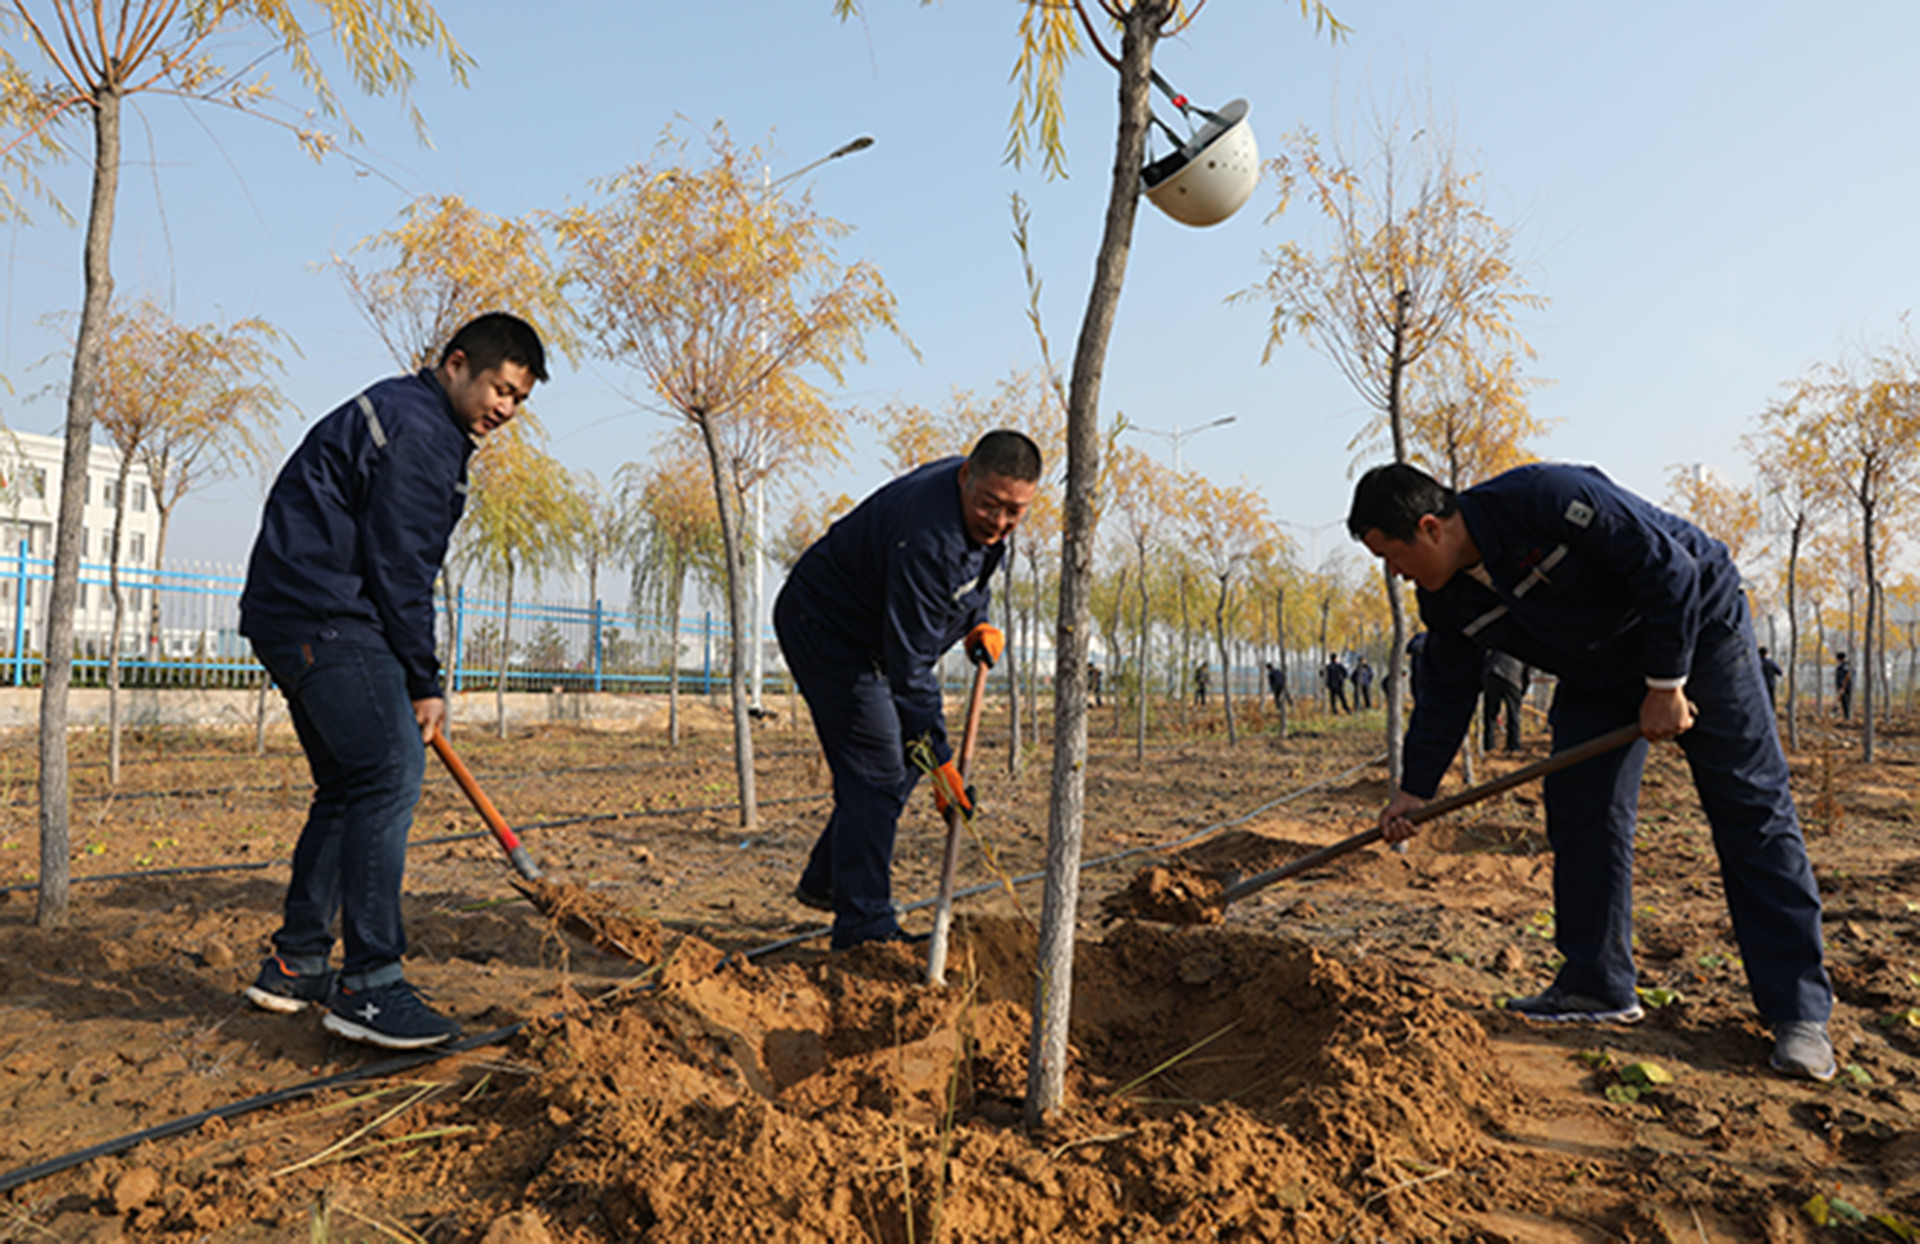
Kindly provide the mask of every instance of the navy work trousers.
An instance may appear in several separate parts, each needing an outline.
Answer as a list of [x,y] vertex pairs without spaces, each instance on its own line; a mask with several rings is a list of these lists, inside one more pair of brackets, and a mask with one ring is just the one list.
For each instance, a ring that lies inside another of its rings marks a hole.
[[424,775],[425,751],[400,662],[386,646],[320,639],[304,644],[255,643],[256,653],[283,693],[316,787],[307,818],[295,849],[282,926],[273,936],[274,947],[290,970],[307,975],[325,969],[333,944],[332,921],[338,911],[344,948],[341,981],[349,989],[374,988],[402,978],[406,942],[400,906],[408,834]]
[[[1711,830],[1732,923],[1756,1007],[1767,1023],[1828,1020],[1833,993],[1823,962],[1820,900],[1789,788],[1788,774],[1749,625],[1744,620],[1738,632],[1700,644],[1684,692],[1698,710],[1693,726],[1678,738]],[[1620,1006],[1634,1001],[1637,979],[1632,954],[1632,872],[1639,789],[1649,743],[1643,740],[1547,777],[1543,794],[1554,861],[1557,943],[1565,961],[1557,980],[1562,989]],[[1625,685],[1599,690],[1561,683],[1550,716],[1555,750],[1562,750],[1637,719],[1645,687]]]
[[811,893],[832,895],[834,904],[833,949],[899,935],[891,898],[891,871],[898,818],[919,776],[906,762],[901,726],[888,680],[872,656],[821,627],[791,593],[783,591],[775,602],[774,625],[787,665],[808,706],[833,779],[833,805],[826,827],[814,845],[799,885]]

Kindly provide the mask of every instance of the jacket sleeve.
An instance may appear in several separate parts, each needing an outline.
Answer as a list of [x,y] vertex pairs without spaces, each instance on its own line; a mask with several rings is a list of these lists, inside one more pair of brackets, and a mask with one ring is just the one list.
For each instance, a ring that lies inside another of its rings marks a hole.
[[384,426],[385,445],[377,448],[372,456],[360,518],[365,590],[377,609],[387,643],[404,666],[411,700],[443,696],[435,644],[432,590],[446,551],[461,464],[434,443],[428,431],[411,422],[391,418]]
[[[882,659],[901,724],[903,739],[908,742],[925,737],[938,764],[953,758],[946,734],[941,689],[933,668],[950,640],[955,607],[943,572],[947,561],[930,541],[911,537],[897,544],[889,561],[884,615]],[[979,611],[984,615],[984,600]]]
[[1420,655],[1420,671],[1413,712],[1403,744],[1401,789],[1424,800],[1433,797],[1469,726],[1481,687],[1482,654],[1480,649],[1457,631],[1428,628],[1428,639]]

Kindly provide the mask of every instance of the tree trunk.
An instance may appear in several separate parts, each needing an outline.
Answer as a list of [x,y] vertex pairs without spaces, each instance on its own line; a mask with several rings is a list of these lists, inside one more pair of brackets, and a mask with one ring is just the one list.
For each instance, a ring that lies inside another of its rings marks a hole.
[[1797,751],[1799,747],[1797,724],[1799,619],[1797,601],[1797,567],[1806,521],[1804,515],[1796,515],[1791,531],[1786,585],[1789,635],[1786,668],[1787,701],[1786,712],[1789,751]]
[[757,825],[752,720],[745,677],[748,666],[748,622],[745,595],[746,564],[734,499],[737,494],[730,460],[723,452],[710,413],[700,412],[694,418],[707,448],[721,528],[726,570],[726,590],[729,616],[730,694],[734,732],[734,754],[740,805],[740,826],[751,829]]
[[501,631],[499,661],[496,682],[496,724],[497,736],[504,741],[508,736],[504,696],[511,651],[511,623],[516,569],[510,557],[506,564],[505,593],[505,604]]
[[1140,551],[1139,572],[1139,613],[1135,678],[1137,702],[1135,755],[1137,768],[1145,769],[1145,746],[1148,724],[1148,708],[1149,688],[1148,675],[1149,637],[1151,615],[1145,554],[1144,548]]
[[1275,616],[1276,666],[1282,673],[1283,683],[1290,689],[1278,697],[1277,709],[1278,719],[1278,738],[1282,743],[1287,739],[1289,729],[1290,691],[1291,683],[1287,681],[1287,641],[1285,619],[1285,587],[1276,588]]
[[125,600],[119,572],[124,526],[126,488],[131,466],[131,454],[123,454],[117,471],[115,507],[109,547],[109,585],[112,613],[108,659],[108,702],[109,748],[108,775],[110,787],[117,787],[121,772],[121,710],[120,683],[121,673],[120,648],[125,616]]
[[1072,967],[1082,845],[1087,728],[1085,689],[1092,560],[1096,531],[1094,503],[1099,470],[1099,395],[1105,357],[1123,283],[1136,211],[1148,120],[1152,53],[1161,28],[1172,12],[1164,0],[1138,0],[1123,18],[1117,140],[1106,220],[1073,367],[1068,401],[1068,464],[1056,637],[1054,745],[1046,874],[1025,1116],[1028,1127],[1037,1127],[1062,1103],[1072,994]]
[[1006,685],[1009,711],[1009,745],[1006,769],[1010,778],[1017,780],[1021,774],[1023,745],[1020,680],[1022,668],[1019,657],[1021,649],[1020,613],[1013,599],[1015,548],[1011,542],[1018,539],[1017,533],[1008,537],[1010,544],[1004,564],[1006,625],[1005,632],[1011,639],[1007,651]]
[[1221,696],[1225,717],[1229,747],[1237,743],[1236,725],[1233,709],[1230,672],[1231,665],[1226,632],[1226,612],[1229,599],[1230,583],[1226,576],[1221,576],[1215,612],[1216,638],[1221,665]]
[[1875,630],[1877,586],[1874,543],[1875,533],[1875,503],[1868,484],[1863,480],[1860,490],[1862,510],[1862,549],[1866,596],[1856,681],[1860,685],[1862,697],[1862,761],[1869,764],[1874,762],[1875,728],[1874,720],[1877,649]]
[[667,665],[669,692],[669,748],[676,748],[681,740],[680,685],[678,662],[679,644],[679,618],[683,600],[686,569],[683,562],[671,571],[673,577],[668,603],[669,653]]
[[61,492],[58,513],[54,573],[50,591],[39,724],[40,798],[40,887],[36,922],[42,928],[64,928],[69,921],[70,855],[70,800],[67,734],[80,537],[90,455],[92,415],[99,349],[112,294],[110,251],[120,160],[121,99],[111,87],[102,89],[95,104],[96,145],[92,192],[84,251],[85,291],[69,384]]

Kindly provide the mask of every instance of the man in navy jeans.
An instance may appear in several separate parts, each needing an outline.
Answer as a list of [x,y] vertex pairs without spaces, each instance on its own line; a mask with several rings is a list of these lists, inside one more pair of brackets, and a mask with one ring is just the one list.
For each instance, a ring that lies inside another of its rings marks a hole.
[[[247,998],[264,1009],[290,1014],[311,1003],[326,1005],[325,1028],[345,1037],[390,1048],[413,1048],[451,1040],[459,1023],[432,1010],[403,975],[405,938],[400,907],[407,837],[423,776],[425,743],[446,717],[435,644],[432,588],[468,495],[467,461],[482,438],[515,417],[536,381],[547,379],[542,343],[529,324],[499,312],[469,322],[446,346],[437,366],[377,383],[318,422],[286,463],[269,494],[242,596],[240,627],[285,698],[316,787],[308,817],[296,846],[282,924]],[[337,975],[329,969],[335,912],[340,916],[344,958]]]
[[1485,650],[1498,650],[1559,676],[1549,722],[1557,751],[1637,721],[1645,738],[1547,777],[1543,797],[1554,864],[1557,945],[1566,961],[1543,993],[1508,1001],[1508,1008],[1539,1022],[1633,1022],[1642,1017],[1632,950],[1632,874],[1638,791],[1649,740],[1674,740],[1686,756],[1712,833],[1732,922],[1756,1006],[1773,1033],[1772,1067],[1786,1074],[1827,1081],[1837,1067],[1827,1029],[1833,993],[1823,962],[1820,902],[1797,817],[1737,570],[1723,543],[1622,488],[1594,468],[1539,464],[1515,469],[1457,494],[1413,467],[1395,464],[1367,471],[1356,486],[1347,526],[1393,572],[1414,582],[1428,635],[1419,690],[1405,742],[1400,787],[1380,814],[1384,839],[1401,842],[1417,831],[1406,815],[1432,796],[1472,719]]
[[990,578],[1005,554],[1005,541],[1036,495],[1041,453],[1025,434],[1001,429],[983,436],[968,456],[928,464],[884,486],[843,517],[799,558],[775,603],[774,622],[783,654],[809,709],[833,778],[833,808],[795,890],[796,902],[834,913],[831,947],[839,951],[867,942],[905,940],[891,902],[891,869],[898,818],[923,766],[933,769],[935,805],[971,811],[971,794],[962,783],[944,727],[941,689],[933,667],[943,653],[964,638],[969,657],[990,667],[1002,653],[1003,635],[987,621]]

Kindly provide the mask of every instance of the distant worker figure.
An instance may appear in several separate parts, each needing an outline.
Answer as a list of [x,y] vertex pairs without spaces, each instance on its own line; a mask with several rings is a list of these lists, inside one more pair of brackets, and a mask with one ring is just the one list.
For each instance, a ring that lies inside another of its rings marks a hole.
[[1429,632],[1420,694],[1405,737],[1400,787],[1379,814],[1384,840],[1401,843],[1418,831],[1406,815],[1432,798],[1470,723],[1487,648],[1502,650],[1559,676],[1550,721],[1554,749],[1569,748],[1633,723],[1644,737],[1547,777],[1543,794],[1553,865],[1556,943],[1563,960],[1552,983],[1537,995],[1510,999],[1506,1008],[1534,1022],[1630,1023],[1642,1019],[1633,946],[1633,849],[1641,777],[1651,740],[1673,740],[1688,762],[1718,857],[1720,878],[1754,1003],[1773,1035],[1772,1067],[1786,1074],[1828,1081],[1837,1070],[1827,1026],[1834,995],[1824,963],[1820,899],[1789,787],[1789,772],[1759,672],[1741,577],[1725,546],[1695,526],[1623,489],[1594,468],[1544,464],[1516,468],[1457,494],[1414,467],[1394,463],[1367,471],[1356,486],[1347,526],[1390,570],[1418,585],[1419,612]]
[[1195,700],[1198,705],[1205,706],[1207,702],[1209,682],[1209,668],[1205,662],[1199,662],[1195,667],[1192,674]]
[[[317,422],[283,466],[268,495],[240,603],[240,628],[282,694],[313,777],[314,795],[293,855],[282,923],[247,998],[262,1009],[291,1014],[311,1003],[327,1006],[324,1028],[347,1038],[393,1049],[445,1043],[460,1033],[459,1023],[432,1010],[404,977],[401,899],[408,834],[423,780],[425,744],[447,718],[435,643],[434,585],[468,494],[468,462],[481,439],[516,416],[535,382],[547,379],[543,345],[528,323],[496,312],[466,324],[446,343],[437,366],[376,383]],[[338,915],[345,957],[337,974],[328,968]]]
[[1845,652],[1836,652],[1833,674],[1835,694],[1843,720],[1850,720],[1853,691],[1853,672]]
[[1282,665],[1270,662],[1266,664],[1266,680],[1273,698],[1276,710],[1285,709],[1287,694],[1287,680],[1285,671]]
[[775,600],[774,623],[782,652],[811,713],[833,780],[833,807],[793,893],[797,903],[833,913],[831,949],[844,950],[866,942],[909,940],[898,923],[890,894],[897,821],[920,775],[908,748],[924,744],[920,759],[931,763],[935,804],[970,811],[973,797],[960,780],[945,728],[941,687],[933,665],[961,640],[974,663],[993,666],[1004,649],[1004,635],[987,621],[990,578],[1005,556],[1006,541],[1033,500],[1041,473],[1041,454],[1030,437],[1002,429],[982,436],[966,458],[947,458],[919,468],[883,486],[832,525],[798,560]]
[[1098,663],[1090,661],[1088,667],[1087,675],[1089,688],[1094,707],[1102,707],[1103,671]]
[[1346,692],[1348,671],[1337,654],[1329,655],[1327,663],[1323,670],[1323,679],[1328,693],[1330,713],[1351,713]]
[[1498,722],[1503,714],[1505,718],[1505,751],[1518,751],[1521,746],[1521,707],[1528,680],[1528,672],[1524,664],[1507,653],[1489,650],[1486,654],[1483,670],[1482,694],[1483,698],[1483,749],[1491,754],[1495,749]]
[[1372,707],[1371,691],[1375,675],[1374,669],[1364,655],[1359,655],[1351,674],[1355,695],[1356,708],[1364,710]]
[[1762,676],[1766,684],[1770,704],[1777,704],[1777,685],[1783,674],[1782,668],[1771,656],[1767,646],[1761,646],[1757,649]]

